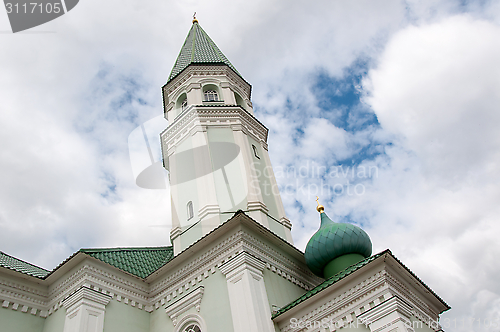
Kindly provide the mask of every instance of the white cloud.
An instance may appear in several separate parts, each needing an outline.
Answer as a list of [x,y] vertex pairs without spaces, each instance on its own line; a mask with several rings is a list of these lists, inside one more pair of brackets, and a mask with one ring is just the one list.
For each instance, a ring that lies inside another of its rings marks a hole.
[[500,113],[496,111],[500,100],[500,68],[497,64],[500,56],[499,27],[491,23],[473,20],[465,16],[459,16],[431,25],[420,27],[411,27],[397,34],[388,45],[377,69],[370,73],[370,80],[373,87],[372,96],[366,100],[372,105],[384,129],[404,136],[410,149],[416,152],[423,162],[427,174],[446,182],[451,186],[457,185],[466,178],[474,178],[476,181],[495,172],[494,166],[499,158],[500,139],[497,130],[500,119]]
[[[493,281],[500,270],[495,258],[500,252],[496,234],[500,233],[498,202],[500,198],[500,178],[498,171],[500,164],[500,137],[497,132],[500,122],[498,107],[500,103],[500,42],[498,38],[500,27],[492,23],[463,15],[448,18],[435,23],[409,27],[397,33],[389,42],[379,61],[377,68],[371,71],[365,83],[369,93],[366,99],[376,113],[382,128],[398,136],[397,146],[387,150],[390,160],[361,201],[373,211],[371,236],[378,242],[377,246],[392,247],[428,283],[441,289],[441,295],[455,308],[443,317],[494,319],[492,312],[479,312],[469,305],[475,301],[487,307],[499,301],[500,287]],[[358,214],[363,211],[362,205],[355,205]]]

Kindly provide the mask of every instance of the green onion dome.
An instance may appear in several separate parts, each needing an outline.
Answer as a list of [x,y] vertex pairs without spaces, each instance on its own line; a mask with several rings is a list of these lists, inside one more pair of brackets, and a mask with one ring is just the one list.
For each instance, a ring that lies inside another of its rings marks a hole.
[[321,225],[318,231],[312,236],[307,245],[305,251],[305,256],[306,264],[313,273],[320,277],[328,278],[350,266],[370,256],[372,252],[372,243],[367,233],[360,228],[350,223],[334,223],[324,212],[324,207],[318,204],[318,208],[321,218]]

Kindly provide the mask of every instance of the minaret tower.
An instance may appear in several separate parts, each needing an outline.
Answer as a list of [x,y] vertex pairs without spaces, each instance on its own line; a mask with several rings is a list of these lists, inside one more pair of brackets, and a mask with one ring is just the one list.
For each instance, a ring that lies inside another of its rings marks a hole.
[[269,157],[267,141],[268,129],[254,117],[251,100],[251,87],[200,26],[195,18],[163,91],[165,117],[170,125],[161,133],[161,141],[164,165],[169,172],[172,219],[171,241],[177,254],[227,220],[238,210],[243,210],[254,219],[287,241],[292,243],[290,222],[286,217]]

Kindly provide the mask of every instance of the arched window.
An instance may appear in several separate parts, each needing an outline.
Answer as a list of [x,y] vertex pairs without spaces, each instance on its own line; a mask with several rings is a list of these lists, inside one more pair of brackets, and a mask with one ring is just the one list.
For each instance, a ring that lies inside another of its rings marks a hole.
[[176,116],[183,112],[187,107],[187,95],[186,93],[182,93],[177,99],[175,106],[176,112],[175,114]]
[[207,331],[205,322],[204,321],[202,317],[197,314],[193,313],[186,315],[179,320],[174,331],[175,332],[205,332]]
[[219,99],[217,91],[213,90],[206,90],[204,93],[204,97],[205,101],[219,101]]
[[189,201],[187,204],[187,220],[189,220],[193,218],[194,214],[193,209],[193,205],[192,201]]
[[260,156],[259,158],[257,147],[254,145],[252,145],[253,153],[254,151],[254,156],[258,159],[260,159]]
[[201,331],[200,327],[196,324],[190,324],[185,328],[184,328],[183,332],[201,332]]

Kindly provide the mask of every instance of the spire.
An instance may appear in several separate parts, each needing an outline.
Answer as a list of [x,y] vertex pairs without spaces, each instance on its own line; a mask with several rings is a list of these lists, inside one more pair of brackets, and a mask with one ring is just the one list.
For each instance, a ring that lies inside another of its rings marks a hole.
[[317,211],[320,213],[324,213],[324,206],[319,203],[319,198],[320,197],[316,196],[317,207]]
[[228,66],[236,73],[241,76],[236,69],[225,56],[198,23],[195,15],[194,17],[192,26],[178,56],[167,83],[169,82],[191,64],[224,64]]

